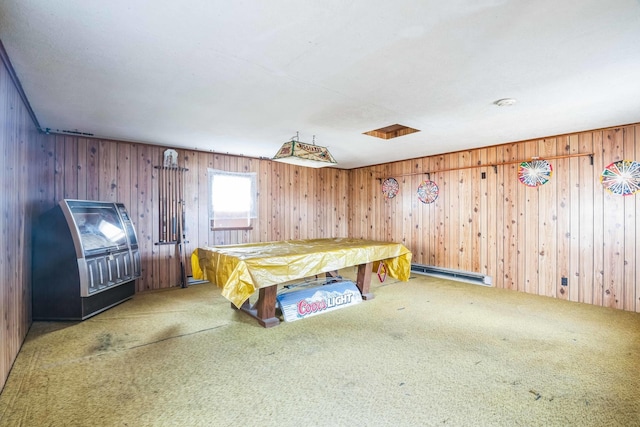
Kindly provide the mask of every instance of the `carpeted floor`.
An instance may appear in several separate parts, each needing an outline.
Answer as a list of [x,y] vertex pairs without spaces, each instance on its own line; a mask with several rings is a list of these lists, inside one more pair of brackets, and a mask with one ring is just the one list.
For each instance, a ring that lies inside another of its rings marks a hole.
[[374,275],[372,288],[377,298],[354,306],[269,329],[262,328],[251,318],[234,310],[211,283],[144,294],[83,322],[34,322],[0,398],[0,426],[10,426],[474,426],[640,426],[640,315],[418,275],[404,283],[388,279],[382,285]]

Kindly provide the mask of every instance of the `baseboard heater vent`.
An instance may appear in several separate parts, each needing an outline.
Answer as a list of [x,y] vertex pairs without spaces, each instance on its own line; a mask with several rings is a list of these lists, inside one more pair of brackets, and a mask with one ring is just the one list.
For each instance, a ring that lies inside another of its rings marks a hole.
[[486,286],[492,286],[492,277],[479,273],[465,271],[418,264],[411,264],[411,271],[415,273],[455,280]]

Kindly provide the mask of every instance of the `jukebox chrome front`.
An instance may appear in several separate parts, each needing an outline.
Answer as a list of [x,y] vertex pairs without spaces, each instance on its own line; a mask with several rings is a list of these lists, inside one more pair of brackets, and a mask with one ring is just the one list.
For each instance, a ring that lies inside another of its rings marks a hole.
[[135,230],[124,204],[119,203],[79,200],[62,200],[56,207],[42,215],[34,231],[34,249],[33,266],[34,270],[33,319],[84,319],[132,297],[135,292],[135,280],[141,275],[140,258]]

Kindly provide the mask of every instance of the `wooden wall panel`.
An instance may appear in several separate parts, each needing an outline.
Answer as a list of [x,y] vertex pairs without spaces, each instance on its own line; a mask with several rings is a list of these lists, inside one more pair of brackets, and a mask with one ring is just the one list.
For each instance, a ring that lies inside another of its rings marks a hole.
[[187,276],[191,276],[192,274],[190,259],[190,255],[197,247],[198,226],[201,220],[206,223],[208,219],[205,217],[201,217],[200,208],[199,210],[200,191],[197,184],[200,173],[199,171],[198,156],[197,152],[193,151],[184,151],[184,161],[183,165],[187,170],[184,175],[184,187],[190,191],[184,191],[185,212],[190,212],[190,215],[185,215],[185,229],[184,227],[185,241],[183,244],[183,254],[185,261]]
[[[4,66],[0,65],[0,111],[2,122],[0,126],[0,137],[2,141],[2,149],[0,153],[0,167],[3,172],[0,176],[0,184],[5,188],[10,182],[9,175],[4,172],[7,168],[7,151],[12,125],[9,104],[13,92],[8,73]],[[5,274],[7,259],[6,248],[1,244],[0,249],[0,342],[7,343],[13,340],[17,340],[21,342],[24,337],[18,337],[17,331],[9,330],[9,310],[8,279]],[[17,353],[17,349],[5,348],[4,344],[0,354],[0,391],[5,382],[12,364]],[[8,208],[9,200],[4,195],[0,200],[0,235],[2,242],[6,241],[7,225],[4,213]]]
[[[498,240],[502,241],[497,229],[498,217],[501,216],[500,204],[498,202],[499,196],[497,180],[498,180],[498,168],[489,167],[483,169],[486,173],[487,180],[486,197],[486,205],[485,209],[480,211],[481,216],[486,217],[487,227],[486,231],[487,239],[486,247],[480,248],[486,251],[486,265],[482,265],[479,271],[483,272],[492,278],[494,286],[498,286],[496,282],[498,275]],[[489,147],[487,150],[486,164],[497,164],[497,147]],[[432,247],[434,251],[438,249]]]
[[[539,246],[539,283],[538,287],[540,295],[549,296],[556,296],[556,286],[559,279],[557,273],[557,223],[558,213],[557,194],[558,182],[555,178],[552,185],[543,185],[536,188],[539,193],[539,220],[538,224]],[[538,141],[538,156],[542,158],[548,157],[552,157],[556,155],[556,138],[549,138]],[[557,161],[552,163],[557,169]]]
[[[570,220],[570,234],[569,239],[570,263],[568,281],[566,292],[568,300],[579,301],[579,288],[577,284],[580,272],[580,203],[580,193],[581,189],[580,180],[580,157],[573,157],[569,159],[568,169],[568,179],[567,184],[570,188],[570,212],[569,216]],[[573,134],[569,138],[569,151],[572,156],[580,152],[580,141],[578,135]]]
[[[522,254],[521,259],[522,265],[521,269],[522,273],[518,278],[524,282],[518,284],[518,289],[528,293],[538,293],[539,271],[539,255],[537,250],[526,250],[532,247],[539,247],[538,230],[537,225],[539,222],[539,192],[537,188],[522,188],[522,193],[524,196],[521,201],[521,210],[523,214],[520,218],[522,226],[519,228],[522,230],[520,234],[519,249]],[[537,144],[527,144],[521,149],[523,159],[528,159],[538,156],[538,149]]]
[[409,225],[411,228],[411,234],[410,241],[416,242],[417,247],[420,249],[419,253],[414,254],[414,258],[422,260],[424,258],[425,252],[429,247],[428,233],[424,232],[426,226],[429,222],[429,216],[430,210],[428,206],[421,206],[422,204],[415,195],[420,184],[424,178],[423,172],[424,168],[424,163],[423,159],[418,159],[413,162],[414,166],[413,174],[410,178],[409,193],[414,195],[413,197],[408,197],[411,201],[411,210],[413,218],[413,222]]
[[[640,245],[638,242],[637,234],[640,233],[640,197],[634,196],[635,202],[635,206],[636,236],[632,236],[630,237],[635,238],[636,246],[635,262],[632,263],[633,266],[640,266]],[[640,312],[640,267],[635,267],[635,305],[634,309],[636,312]],[[635,157],[636,161],[640,160],[640,125],[634,127],[634,137]],[[630,306],[628,310],[633,310]]]
[[[608,307],[621,308],[623,295],[624,283],[624,245],[625,241],[624,228],[624,199],[607,191],[604,196],[605,213],[604,218],[604,229],[605,233],[604,248],[605,255],[604,266],[604,286],[603,305]],[[603,154],[605,166],[614,161],[623,160],[623,141],[622,128],[605,130],[603,141]]]
[[[412,250],[414,263],[478,272],[491,276],[495,287],[527,292],[557,298],[639,312],[640,308],[640,247],[639,195],[624,197],[612,194],[602,187],[599,176],[606,165],[621,159],[640,160],[640,125],[631,125],[570,134],[374,166],[350,171],[355,190],[350,193],[350,232],[352,236],[403,242]],[[524,186],[517,178],[518,163],[533,157],[548,158],[554,171],[548,184],[533,188]],[[415,203],[415,190],[427,173],[440,187],[440,197],[430,205]],[[401,190],[394,200],[381,198],[379,177],[395,177],[401,184]],[[567,286],[562,286],[561,277],[567,277]]]
[[[576,207],[579,212],[577,220],[579,237],[578,245],[579,249],[577,282],[570,279],[569,284],[571,289],[570,300],[593,304],[594,276],[599,274],[594,258],[594,218],[597,205],[594,201],[594,185],[588,185],[598,177],[594,172],[596,166],[592,164],[596,156],[592,157],[587,156],[578,158],[578,167],[576,181],[579,187],[579,199]],[[593,141],[593,135],[590,131],[578,135],[579,147],[579,152],[594,152]],[[574,289],[577,284],[577,290]]]
[[[289,239],[348,236],[348,211],[349,171],[334,169],[313,170],[265,160],[238,157],[206,152],[178,150],[179,167],[189,169],[184,175],[187,242],[184,247],[188,265],[193,250],[200,246]],[[43,209],[52,207],[63,198],[70,198],[124,202],[129,210],[138,234],[142,263],[142,276],[137,282],[137,292],[179,286],[180,274],[180,254],[175,244],[159,244],[159,201],[158,166],[162,164],[164,147],[71,136],[44,135],[43,156],[43,178],[39,183]],[[229,230],[211,231],[208,218],[208,168],[239,172],[256,172],[258,176],[258,210],[261,216],[254,222],[252,230]],[[55,178],[47,180],[46,176]]]
[[[479,271],[487,265],[487,252],[486,248],[487,242],[487,216],[481,213],[487,211],[487,185],[486,168],[477,168],[470,171],[470,180],[476,184],[474,189],[473,200],[473,207],[471,215],[472,220],[471,229],[471,234],[474,238],[471,247],[472,256],[471,265],[468,271]],[[476,166],[486,164],[487,160],[487,149],[479,149],[471,152],[471,165]]]
[[[158,232],[153,222],[154,208],[155,201],[154,194],[157,190],[155,184],[153,164],[156,160],[150,151],[151,147],[144,145],[138,145],[135,158],[136,170],[137,172],[135,177],[138,188],[138,196],[136,201],[137,209],[137,216],[131,218],[135,226],[138,239],[140,253],[146,255],[141,257],[141,268],[145,273],[137,282],[137,290],[139,291],[155,289],[156,285],[153,273],[153,261],[157,256],[154,237]],[[143,186],[142,183],[148,183]]]
[[[448,172],[439,172],[431,175],[431,180],[435,182],[439,187],[439,197],[433,203],[436,209],[436,227],[434,231],[435,237],[435,245],[438,249],[434,251],[433,261],[434,265],[449,265],[446,259],[448,240],[447,242],[446,224],[448,220],[447,215],[447,200],[448,200],[446,180]],[[447,156],[439,156],[436,160],[436,167],[442,168],[443,170],[448,168]]]
[[457,254],[456,255],[458,268],[465,271],[472,271],[477,257],[472,248],[478,246],[478,238],[477,233],[473,233],[474,225],[474,199],[478,198],[479,184],[479,180],[471,178],[477,173],[477,169],[469,169],[472,163],[472,151],[463,151],[458,154],[458,167],[463,168],[458,171],[458,199],[461,203],[456,208],[459,214],[460,230],[456,243]]
[[[518,190],[522,190],[521,185],[516,179],[517,173],[517,164],[511,163],[501,167],[504,175],[502,185],[504,191],[503,196],[503,220],[502,224],[503,248],[502,287],[509,289],[517,289],[518,261],[518,221],[517,221],[519,209],[517,204],[518,196]],[[501,147],[503,162],[513,162],[518,160],[518,147],[514,144]]]
[[[593,243],[594,247],[593,264],[594,281],[593,286],[593,304],[599,306],[603,305],[605,282],[605,250],[611,250],[605,247],[604,223],[605,219],[605,201],[604,197],[606,192],[600,187],[593,185],[593,191],[594,196],[593,203]],[[600,174],[605,166],[603,142],[604,131],[595,131],[593,134],[593,150],[594,154],[593,169],[593,181],[596,182],[599,178]],[[607,153],[607,161],[610,159]]]
[[[623,310],[634,311],[636,303],[636,285],[635,281],[636,269],[635,258],[638,244],[636,234],[640,230],[636,231],[636,204],[635,197],[628,196],[623,198],[624,206],[624,238],[623,245],[624,249],[623,260],[623,275],[622,306]],[[635,147],[635,127],[622,128],[623,148],[623,158],[626,160],[632,160],[637,159]]]
[[0,61],[0,234],[1,239],[0,248],[0,391],[4,385],[31,323],[31,232],[33,220],[53,196],[54,167],[53,144],[44,142],[40,137],[3,61]]
[[[568,292],[567,287],[562,285],[561,280],[562,277],[566,278],[568,283],[571,266],[571,252],[570,248],[571,240],[571,198],[570,172],[571,170],[569,166],[570,158],[561,158],[554,161],[556,166],[555,179],[557,182],[556,202],[557,208],[556,234],[555,239],[557,243],[556,259],[557,267],[556,275],[552,278],[555,283],[555,297],[562,299],[568,299]],[[556,139],[556,155],[561,155],[570,154],[569,138],[565,136],[561,136]]]
[[[537,193],[537,189],[528,188],[523,185],[517,185],[516,199],[515,203],[517,211],[514,220],[518,225],[516,229],[517,236],[516,239],[516,252],[518,268],[515,277],[514,290],[524,292],[528,289],[527,282],[529,279],[529,286],[531,277],[537,278],[537,274],[533,275],[530,272],[532,265],[527,265],[527,253],[532,251],[526,251],[527,243],[526,235],[528,230],[526,218],[527,214],[527,200]],[[516,156],[518,161],[522,157],[526,157],[527,147],[520,146]],[[520,166],[516,164],[515,172],[516,176]],[[537,215],[537,204],[534,210]]]
[[[505,179],[505,167],[501,165],[496,167],[496,191],[495,201],[496,217],[495,230],[496,244],[496,267],[495,272],[492,276],[494,285],[499,288],[504,288],[505,264],[504,252],[509,250],[505,238],[504,230],[505,214],[505,187],[504,183]],[[496,147],[496,164],[505,161],[504,153],[501,147]]]
[[[87,175],[88,171],[87,166],[87,149],[89,141],[85,138],[79,138],[77,142],[77,156],[76,163],[69,166],[77,171],[77,190],[76,197],[80,199],[86,199],[87,189]],[[70,178],[74,177],[75,172],[70,174]]]
[[[196,216],[196,209],[198,219],[197,228],[197,232],[191,234],[190,241],[192,238],[203,246],[213,245],[213,233],[210,228],[210,224],[208,218],[209,213],[208,204],[203,201],[208,200],[209,195],[208,178],[208,169],[213,168],[213,155],[198,153],[197,157],[193,159],[192,164],[197,164],[197,174],[193,170],[187,173],[192,176],[197,175],[193,192],[197,194],[198,201],[197,208],[187,211],[190,213],[189,217]],[[188,189],[186,193],[191,192]],[[207,185],[201,184],[206,182]]]
[[[270,240],[276,241],[283,239],[284,233],[282,229],[283,220],[281,222],[284,199],[284,190],[283,186],[284,180],[282,175],[285,165],[277,162],[271,162],[271,176],[272,180],[271,195],[271,224],[271,229]],[[319,220],[318,227],[323,230],[324,223],[321,216],[319,216]],[[318,203],[321,207],[324,197],[324,193],[323,192]],[[322,190],[324,191],[324,182],[323,181]],[[318,179],[323,180],[321,175]]]
[[62,135],[56,135],[53,140],[54,148],[53,154],[54,169],[53,182],[54,180],[55,197],[57,200],[64,198],[65,156],[65,137]]

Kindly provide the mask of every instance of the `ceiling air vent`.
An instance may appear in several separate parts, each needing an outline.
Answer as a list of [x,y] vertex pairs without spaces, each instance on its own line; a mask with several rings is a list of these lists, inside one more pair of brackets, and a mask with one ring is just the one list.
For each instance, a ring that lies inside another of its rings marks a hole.
[[389,126],[374,130],[363,133],[367,135],[384,139],[390,139],[406,135],[420,131],[403,125],[398,124],[394,124]]

